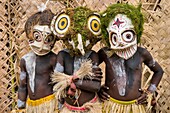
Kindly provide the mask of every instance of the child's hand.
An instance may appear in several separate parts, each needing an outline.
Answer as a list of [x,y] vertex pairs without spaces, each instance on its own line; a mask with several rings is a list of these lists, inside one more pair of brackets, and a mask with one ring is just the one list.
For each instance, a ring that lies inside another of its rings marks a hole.
[[147,95],[148,95],[144,90],[140,89],[139,88],[139,92],[141,92],[141,96],[137,99],[137,104],[147,104]]
[[110,88],[104,85],[100,88],[100,91],[98,93],[100,99],[103,103],[105,100],[109,100],[110,96],[110,95],[106,93],[106,90],[110,90],[108,89]]

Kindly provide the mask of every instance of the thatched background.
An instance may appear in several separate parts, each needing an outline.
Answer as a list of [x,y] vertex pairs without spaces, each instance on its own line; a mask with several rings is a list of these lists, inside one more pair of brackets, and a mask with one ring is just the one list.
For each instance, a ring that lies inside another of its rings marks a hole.
[[[11,110],[16,108],[17,93],[17,89],[19,72],[19,61],[22,56],[27,52],[28,52],[29,48],[25,34],[23,29],[26,19],[31,15],[37,11],[36,6],[46,2],[46,0],[0,0],[0,113],[10,112]],[[119,0],[121,2],[126,2],[128,1],[136,5],[140,1],[143,3],[143,10],[145,14],[146,18],[145,29],[142,37],[142,41],[141,45],[147,48],[151,52],[154,57],[160,64],[163,68],[165,72],[162,80],[158,88],[157,103],[156,111],[159,113],[170,113],[170,65],[169,67],[170,61],[170,43],[170,37],[169,39],[170,33],[170,5],[169,0]],[[54,0],[49,2],[47,6],[49,8],[56,14],[57,10],[63,8],[67,6],[73,7],[82,6],[86,6],[90,8],[95,10],[100,11],[104,10],[109,4],[117,2],[118,0]],[[144,72],[145,78],[152,74],[146,67],[143,71]],[[55,48],[54,50],[56,53],[62,48],[60,42],[58,42],[59,48]],[[94,49],[97,51],[100,47],[99,43]]]

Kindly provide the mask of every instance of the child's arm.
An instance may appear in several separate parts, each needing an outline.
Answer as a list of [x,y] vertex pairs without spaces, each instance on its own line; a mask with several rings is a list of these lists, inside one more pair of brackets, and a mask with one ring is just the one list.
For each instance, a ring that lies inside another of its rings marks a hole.
[[21,59],[20,64],[20,70],[21,68],[20,77],[20,82],[18,90],[18,100],[17,105],[19,109],[25,108],[26,101],[27,95],[27,75],[25,65],[25,60],[23,59]]
[[157,87],[162,77],[164,72],[163,71],[162,67],[154,60],[149,52],[145,49],[141,50],[143,51],[142,54],[143,52],[142,57],[145,64],[146,65],[150,68],[151,71],[153,71],[153,76],[152,77],[150,87],[149,85],[148,90],[152,92],[156,91],[156,87]]
[[144,89],[144,91],[140,89],[139,88],[139,92],[141,90],[143,93],[142,94],[138,99],[138,104],[144,104],[146,103],[147,95],[155,92],[160,81],[162,77],[164,72],[163,71],[162,67],[155,61],[151,55],[146,49],[142,48],[140,48],[140,53],[141,51],[143,61],[145,65],[146,65],[151,69],[149,70],[153,71],[153,75],[149,86],[146,91]]
[[91,59],[93,64],[92,69],[94,76],[90,77],[92,78],[81,80],[77,80],[75,83],[77,88],[88,91],[93,92],[98,92],[100,90],[101,84],[102,73],[100,68],[98,67],[99,63],[98,53],[97,55],[97,53],[93,51],[90,56],[90,60]]

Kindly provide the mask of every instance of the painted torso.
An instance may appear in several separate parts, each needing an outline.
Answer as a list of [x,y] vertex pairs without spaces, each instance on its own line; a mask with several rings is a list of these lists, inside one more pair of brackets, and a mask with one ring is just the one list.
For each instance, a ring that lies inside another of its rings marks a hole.
[[[94,58],[93,60],[92,56],[95,56],[92,54],[98,55],[93,51],[91,51],[87,52],[84,56],[74,57],[76,56],[72,56],[68,53],[70,52],[64,51],[60,52],[58,55],[60,56],[61,55],[63,59],[63,61],[61,61],[65,64],[63,64],[64,68],[64,73],[70,75],[71,77],[74,73],[75,72],[80,68],[81,62],[83,60],[91,59],[93,62],[94,63],[96,62],[98,64],[95,60]],[[77,103],[75,103],[75,99],[76,101],[75,97],[77,96],[73,97],[67,96],[65,99],[66,102],[71,105],[76,106],[81,106],[85,103],[89,101],[93,98],[94,98],[95,94],[95,92],[90,92],[85,90],[87,89],[81,90],[79,89],[81,92],[79,97]],[[94,87],[92,86],[87,86],[90,87]],[[97,55],[96,58],[97,59],[98,59]]]
[[25,63],[25,67],[27,75],[27,85],[29,98],[33,100],[39,99],[49,95],[53,93],[52,86],[53,85],[48,83],[52,82],[50,80],[50,75],[53,71],[55,66],[55,63],[57,59],[57,55],[51,52],[49,54],[42,56],[38,56],[31,52],[27,54],[21,59],[24,59]]
[[[139,88],[141,88],[141,84],[142,68],[142,59],[140,48],[138,48],[137,52],[130,58],[127,60],[121,58],[115,54],[114,54],[110,57],[106,56],[107,50],[104,50],[103,53],[105,56],[103,59],[106,64],[106,76],[105,85],[109,87],[109,89],[107,93],[112,97],[119,100],[132,100],[137,99],[140,95]],[[123,89],[124,88],[126,89]]]

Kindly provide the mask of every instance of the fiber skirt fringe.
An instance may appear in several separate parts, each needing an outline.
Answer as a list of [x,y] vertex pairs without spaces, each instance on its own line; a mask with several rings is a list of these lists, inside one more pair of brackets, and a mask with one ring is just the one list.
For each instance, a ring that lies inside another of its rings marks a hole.
[[28,99],[27,101],[26,108],[26,113],[58,113],[58,105],[57,100],[56,100],[54,95],[49,95],[49,96],[36,100],[32,100]]
[[[96,97],[93,99],[89,102],[85,103],[83,106],[79,107],[72,106],[67,103],[64,104],[62,109],[61,109],[60,113],[102,113],[102,105],[99,101],[98,97]],[[96,101],[91,101],[94,100]]]
[[135,104],[136,100],[128,101],[120,101],[112,98],[111,97],[109,101],[105,101],[103,105],[103,113],[146,113],[145,109],[143,105],[137,105],[136,102]]
[[26,110],[24,109],[21,109],[17,110],[13,110],[9,113],[26,113]]

